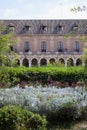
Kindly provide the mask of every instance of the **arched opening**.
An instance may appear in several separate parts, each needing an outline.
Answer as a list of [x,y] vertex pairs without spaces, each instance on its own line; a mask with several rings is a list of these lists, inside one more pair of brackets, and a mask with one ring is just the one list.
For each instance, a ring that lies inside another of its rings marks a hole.
[[20,60],[18,58],[16,61],[16,65],[19,66],[20,66]]
[[74,66],[74,63],[72,58],[69,58],[67,62],[67,66]]
[[33,58],[35,59],[32,59],[32,66],[38,66],[38,64],[37,59]]
[[28,59],[25,58],[23,61],[23,66],[28,67],[29,67],[29,63]]
[[82,65],[82,61],[79,57],[76,62],[76,64],[77,66]]
[[50,64],[54,64],[55,63],[55,59],[53,58],[52,58],[49,60]]
[[43,58],[42,60],[41,58],[40,65],[42,66],[46,66],[47,64],[47,60]]
[[60,58],[59,60],[60,64],[64,66],[65,64],[65,62],[63,58]]

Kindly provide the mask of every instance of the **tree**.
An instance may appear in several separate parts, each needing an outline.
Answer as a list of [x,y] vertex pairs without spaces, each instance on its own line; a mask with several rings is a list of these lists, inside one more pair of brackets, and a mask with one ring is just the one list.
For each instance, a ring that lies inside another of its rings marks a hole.
[[84,4],[81,8],[80,6],[71,8],[71,11],[78,12],[86,11],[87,9],[87,8]]
[[[16,38],[15,38],[13,33],[11,32],[13,31],[8,31],[9,28],[6,27],[3,23],[4,22],[0,22],[0,66],[5,65],[9,65],[10,64],[11,66],[12,62],[11,57],[14,59],[16,55],[16,54],[13,50],[13,46],[16,42]],[[6,31],[8,32],[10,33],[6,33]]]
[[15,76],[14,80],[13,77],[10,76],[8,72],[6,67],[4,66],[13,66],[15,62],[14,63],[12,62],[16,60],[16,58],[18,58],[16,53],[15,53],[13,49],[13,45],[17,42],[17,40],[11,30],[4,25],[3,22],[0,22],[0,87],[8,87],[12,86],[12,83],[14,86],[14,82],[18,80]]

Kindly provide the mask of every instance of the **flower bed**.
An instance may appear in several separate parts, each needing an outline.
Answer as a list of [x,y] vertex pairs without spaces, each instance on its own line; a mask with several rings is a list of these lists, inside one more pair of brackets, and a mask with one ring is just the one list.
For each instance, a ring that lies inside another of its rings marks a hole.
[[0,107],[5,106],[10,104],[13,105],[19,105],[23,108],[27,107],[29,111],[35,112],[40,114],[43,115],[47,116],[47,119],[51,121],[51,119],[56,121],[57,120],[61,120],[59,119],[65,120],[69,120],[67,119],[75,120],[81,118],[82,118],[86,115],[87,117],[87,93],[85,89],[85,88],[80,87],[70,88],[71,87],[63,88],[59,88],[59,89],[55,87],[48,87],[43,88],[40,86],[36,87],[38,88],[33,88],[31,85],[31,87],[27,87],[24,89],[16,87],[15,88],[5,89],[1,89],[0,92]]

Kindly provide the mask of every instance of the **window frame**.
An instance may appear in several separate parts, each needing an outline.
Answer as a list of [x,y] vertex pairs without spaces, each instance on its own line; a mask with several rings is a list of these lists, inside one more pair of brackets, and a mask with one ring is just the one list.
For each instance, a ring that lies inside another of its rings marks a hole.
[[80,42],[79,41],[75,41],[74,44],[74,50],[79,52],[80,48]]
[[24,48],[24,52],[29,52],[30,48],[29,49],[30,45],[29,41],[25,41]]
[[59,52],[63,52],[63,42],[62,41],[58,41],[57,46],[57,48]]
[[41,52],[46,52],[46,41],[42,41],[41,44]]

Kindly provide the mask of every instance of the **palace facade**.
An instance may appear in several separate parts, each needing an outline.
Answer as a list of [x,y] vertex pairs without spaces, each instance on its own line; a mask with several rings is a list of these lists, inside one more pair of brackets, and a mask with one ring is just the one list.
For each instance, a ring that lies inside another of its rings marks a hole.
[[82,65],[80,64],[84,65],[84,61],[83,63],[81,56],[82,58],[83,49],[85,46],[85,44],[82,37],[85,36],[87,36],[87,20],[3,20],[4,23],[9,29],[4,33],[8,33],[8,31],[12,31],[13,32],[15,37],[19,39],[12,49],[16,52],[17,52],[19,56],[18,63],[20,66],[24,66],[23,65],[28,67],[37,66],[46,65],[49,63],[53,63],[57,61],[59,61],[65,65],[63,66],[67,66],[69,61],[72,66]]

